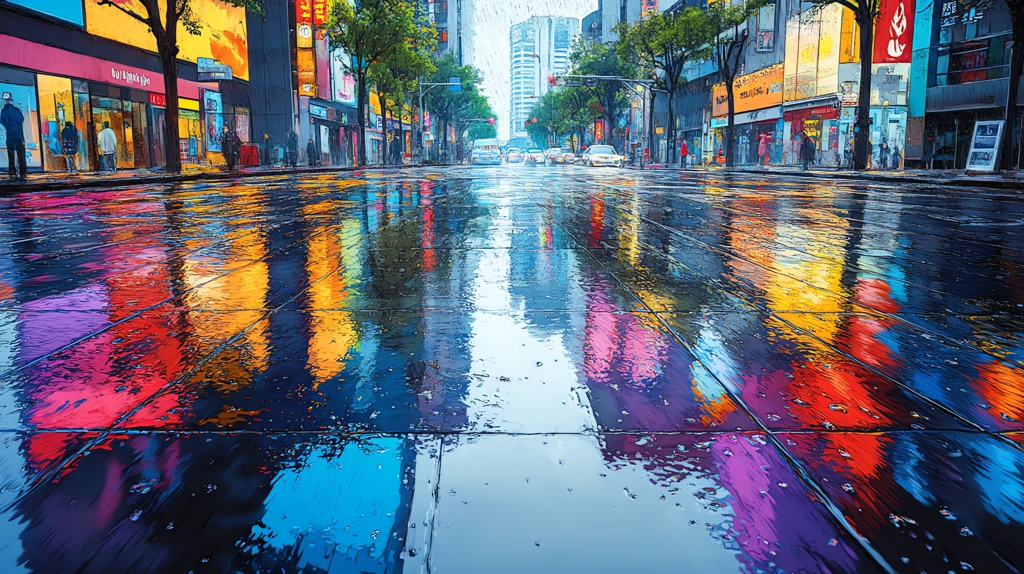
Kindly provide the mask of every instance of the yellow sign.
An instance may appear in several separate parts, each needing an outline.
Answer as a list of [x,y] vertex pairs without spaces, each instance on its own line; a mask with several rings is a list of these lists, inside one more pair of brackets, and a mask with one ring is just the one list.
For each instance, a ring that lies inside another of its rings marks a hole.
[[379,95],[375,90],[371,90],[369,97],[370,111],[375,114],[381,115],[382,111]]
[[[783,98],[784,64],[777,64],[753,73],[738,77],[733,81],[734,91],[734,111],[738,113],[761,109],[782,104]],[[721,83],[714,86],[713,91],[713,117],[725,117],[728,112],[727,90],[725,84]]]
[[[220,0],[190,0],[191,11],[200,22],[200,35],[190,34],[184,24],[179,22],[177,33],[180,59],[196,62],[199,57],[213,58],[231,67],[235,77],[245,80],[249,79],[248,50],[244,8],[234,6]],[[91,34],[153,52],[157,52],[156,42],[148,26],[136,20],[115,7],[101,4],[101,0],[85,0],[86,31]],[[145,17],[146,9],[139,0],[116,0],[118,5]],[[161,13],[166,9],[166,0],[159,0]]]
[[303,96],[313,97],[317,96],[315,52],[311,49],[298,49],[296,58],[297,62],[298,78],[298,95]]
[[657,126],[655,129],[655,134],[660,135],[664,134],[665,130],[666,129],[662,126]]

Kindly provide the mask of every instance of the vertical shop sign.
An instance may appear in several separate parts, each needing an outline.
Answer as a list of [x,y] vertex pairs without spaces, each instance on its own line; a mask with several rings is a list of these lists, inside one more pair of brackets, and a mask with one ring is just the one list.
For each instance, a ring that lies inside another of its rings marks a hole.
[[759,9],[757,26],[756,49],[757,52],[771,52],[774,48],[774,38],[776,14],[774,2],[763,6]]
[[298,92],[300,96],[317,97],[316,78],[316,66],[314,52],[312,49],[299,49],[296,56],[297,60],[298,78]]
[[881,0],[875,33],[874,53],[872,59],[873,63],[911,63],[912,47],[913,28],[915,9],[914,0]]
[[314,26],[318,27],[326,25],[327,21],[327,0],[312,0],[312,21]]
[[312,6],[313,0],[295,0],[296,14],[296,46],[301,49],[306,48],[312,48],[313,36],[313,13]]

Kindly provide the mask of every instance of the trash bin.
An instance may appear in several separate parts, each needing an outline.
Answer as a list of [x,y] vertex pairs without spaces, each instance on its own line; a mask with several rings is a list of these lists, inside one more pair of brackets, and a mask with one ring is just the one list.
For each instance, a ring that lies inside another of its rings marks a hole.
[[260,166],[259,148],[254,144],[243,144],[240,148],[240,163],[245,166]]

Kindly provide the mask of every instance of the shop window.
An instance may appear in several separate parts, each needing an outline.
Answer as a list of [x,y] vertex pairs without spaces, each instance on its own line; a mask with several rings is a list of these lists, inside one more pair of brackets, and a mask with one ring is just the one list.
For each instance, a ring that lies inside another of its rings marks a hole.
[[[71,79],[39,74],[37,78],[39,97],[41,147],[44,168],[48,170],[62,170],[67,168],[63,149],[62,132],[67,121],[76,124]],[[80,141],[86,139],[81,126],[76,126]],[[81,163],[84,157],[77,157],[77,169],[85,169]]]
[[1010,37],[1006,34],[979,40],[962,42],[938,48],[937,56],[936,85],[956,85],[979,81],[1006,77],[1008,68],[1006,55],[1006,41]]
[[[4,83],[0,82],[0,94],[10,94],[14,105],[19,108],[24,117],[23,129],[25,138],[27,168],[42,168],[42,155],[40,147],[39,118],[36,95],[36,90],[30,86]],[[6,130],[0,125],[0,171],[6,174],[8,166],[8,158],[6,144]]]

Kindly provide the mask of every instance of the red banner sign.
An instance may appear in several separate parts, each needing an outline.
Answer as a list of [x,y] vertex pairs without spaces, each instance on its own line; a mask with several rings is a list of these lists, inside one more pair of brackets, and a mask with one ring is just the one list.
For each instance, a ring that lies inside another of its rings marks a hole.
[[874,45],[873,62],[882,64],[891,63],[911,63],[913,30],[915,11],[914,0],[881,0],[879,17],[876,22]]
[[315,26],[321,26],[327,24],[327,0],[312,0],[312,21]]

